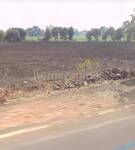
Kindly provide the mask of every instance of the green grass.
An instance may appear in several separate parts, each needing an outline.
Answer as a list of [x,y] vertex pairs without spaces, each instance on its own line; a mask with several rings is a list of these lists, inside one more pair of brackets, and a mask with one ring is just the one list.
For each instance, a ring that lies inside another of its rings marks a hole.
[[87,41],[87,39],[85,35],[80,35],[82,34],[78,35],[75,35],[74,38],[75,41]]
[[27,36],[25,40],[26,41],[30,41],[37,42],[41,40],[42,39],[44,38],[42,37],[36,37],[32,36],[34,37],[30,36]]
[[[79,35],[75,35],[73,39],[75,41],[80,42],[83,41],[81,42],[86,41],[87,41],[87,39],[85,35],[80,35],[82,34]],[[25,40],[25,41],[36,42],[40,41],[40,40],[44,38],[42,37],[36,37],[32,36],[34,37],[30,36],[27,36]],[[56,41],[54,39],[49,40],[52,41]],[[59,39],[57,41],[64,41],[60,39]],[[67,39],[67,41],[68,41],[68,40]]]

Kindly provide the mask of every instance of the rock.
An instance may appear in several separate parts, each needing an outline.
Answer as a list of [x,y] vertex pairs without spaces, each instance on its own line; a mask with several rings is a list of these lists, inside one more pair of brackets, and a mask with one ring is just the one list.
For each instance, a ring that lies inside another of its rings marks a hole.
[[88,85],[87,81],[83,81],[83,85],[86,86]]
[[99,79],[97,77],[93,77],[89,75],[84,79],[88,82],[86,83],[94,83]]
[[115,80],[124,79],[128,77],[128,72],[119,68],[109,68],[111,69],[107,69],[102,72],[101,77],[102,78],[106,80]]
[[53,88],[53,90],[60,90],[60,87],[56,85],[54,85]]

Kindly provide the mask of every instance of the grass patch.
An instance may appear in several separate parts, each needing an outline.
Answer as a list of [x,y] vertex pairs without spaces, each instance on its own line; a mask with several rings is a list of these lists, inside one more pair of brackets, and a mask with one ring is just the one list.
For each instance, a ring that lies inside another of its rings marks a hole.
[[87,39],[85,35],[79,34],[80,35],[75,35],[74,38],[75,41],[87,41]]
[[30,36],[26,36],[25,42],[26,41],[30,41],[37,42],[41,40],[42,39],[44,38],[42,37]]

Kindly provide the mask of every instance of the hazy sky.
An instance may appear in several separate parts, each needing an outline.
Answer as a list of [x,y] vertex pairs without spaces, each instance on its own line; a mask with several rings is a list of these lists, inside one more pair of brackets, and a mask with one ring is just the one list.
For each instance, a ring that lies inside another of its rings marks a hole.
[[104,25],[107,26],[112,26],[117,27],[121,26],[122,22],[130,19],[130,16],[129,16],[132,12],[133,8],[135,8],[135,0],[103,0],[71,0],[67,1],[57,0],[52,0],[48,1],[42,0],[20,0],[16,1],[2,0],[0,2],[0,28],[2,29],[6,29],[10,27],[21,27],[25,28],[30,27],[34,25],[36,25],[42,28],[44,28],[49,25],[64,26],[72,26],[77,28],[81,30],[82,29],[89,29],[93,27],[99,27]]

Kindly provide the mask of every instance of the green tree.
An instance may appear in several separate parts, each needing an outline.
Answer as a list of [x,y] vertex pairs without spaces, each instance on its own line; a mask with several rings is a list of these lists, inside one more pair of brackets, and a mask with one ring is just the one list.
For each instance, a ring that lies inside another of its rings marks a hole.
[[62,38],[63,40],[67,40],[68,38],[68,28],[65,28],[65,26],[62,30]]
[[68,31],[69,39],[69,40],[73,40],[74,32],[74,31],[73,27],[70,27]]
[[47,26],[45,33],[44,41],[45,40],[46,41],[50,41],[51,37],[51,33],[49,28]]
[[58,27],[58,34],[60,39],[64,38],[62,36],[62,32],[63,28],[62,27]]
[[112,39],[110,40],[115,41],[115,29],[113,27],[109,27],[107,33],[107,35]]
[[87,40],[90,41],[92,40],[92,37],[93,35],[91,31],[88,31],[86,34]]
[[21,28],[12,28],[17,31],[18,31],[20,38],[21,41],[25,40],[26,34],[25,30]]
[[91,29],[91,32],[96,41],[98,41],[100,34],[100,30],[98,28],[95,28]]
[[100,29],[100,34],[102,38],[102,40],[105,40],[106,41],[108,37],[108,28],[107,28],[104,26],[103,25]]
[[6,33],[5,37],[5,41],[12,42],[17,42],[21,41],[20,35],[18,31],[16,29],[12,28],[11,28],[7,30]]
[[115,33],[115,40],[117,41],[121,41],[121,40],[123,36],[123,30],[120,28],[118,28]]
[[108,35],[106,31],[102,36],[102,40],[105,40],[106,41],[108,37]]
[[0,42],[3,42],[4,38],[4,31],[0,30]]
[[68,28],[63,27],[65,28],[59,27],[59,33],[60,39],[65,40],[69,39],[68,38]]
[[58,38],[59,32],[58,27],[54,27],[52,30],[51,35],[52,33],[52,37],[54,37],[56,41]]
[[44,30],[43,30],[37,26],[32,26],[34,27],[28,28],[25,30],[27,36],[44,36],[45,32],[44,34]]
[[[128,22],[127,27],[126,25],[125,31],[127,36],[127,40],[130,41],[134,41],[135,39],[135,14],[133,11],[133,14],[131,15],[132,19],[131,17],[131,22]],[[135,11],[135,10],[134,9],[134,11]]]
[[127,40],[130,41],[135,40],[135,24],[132,24],[128,27],[127,32]]

